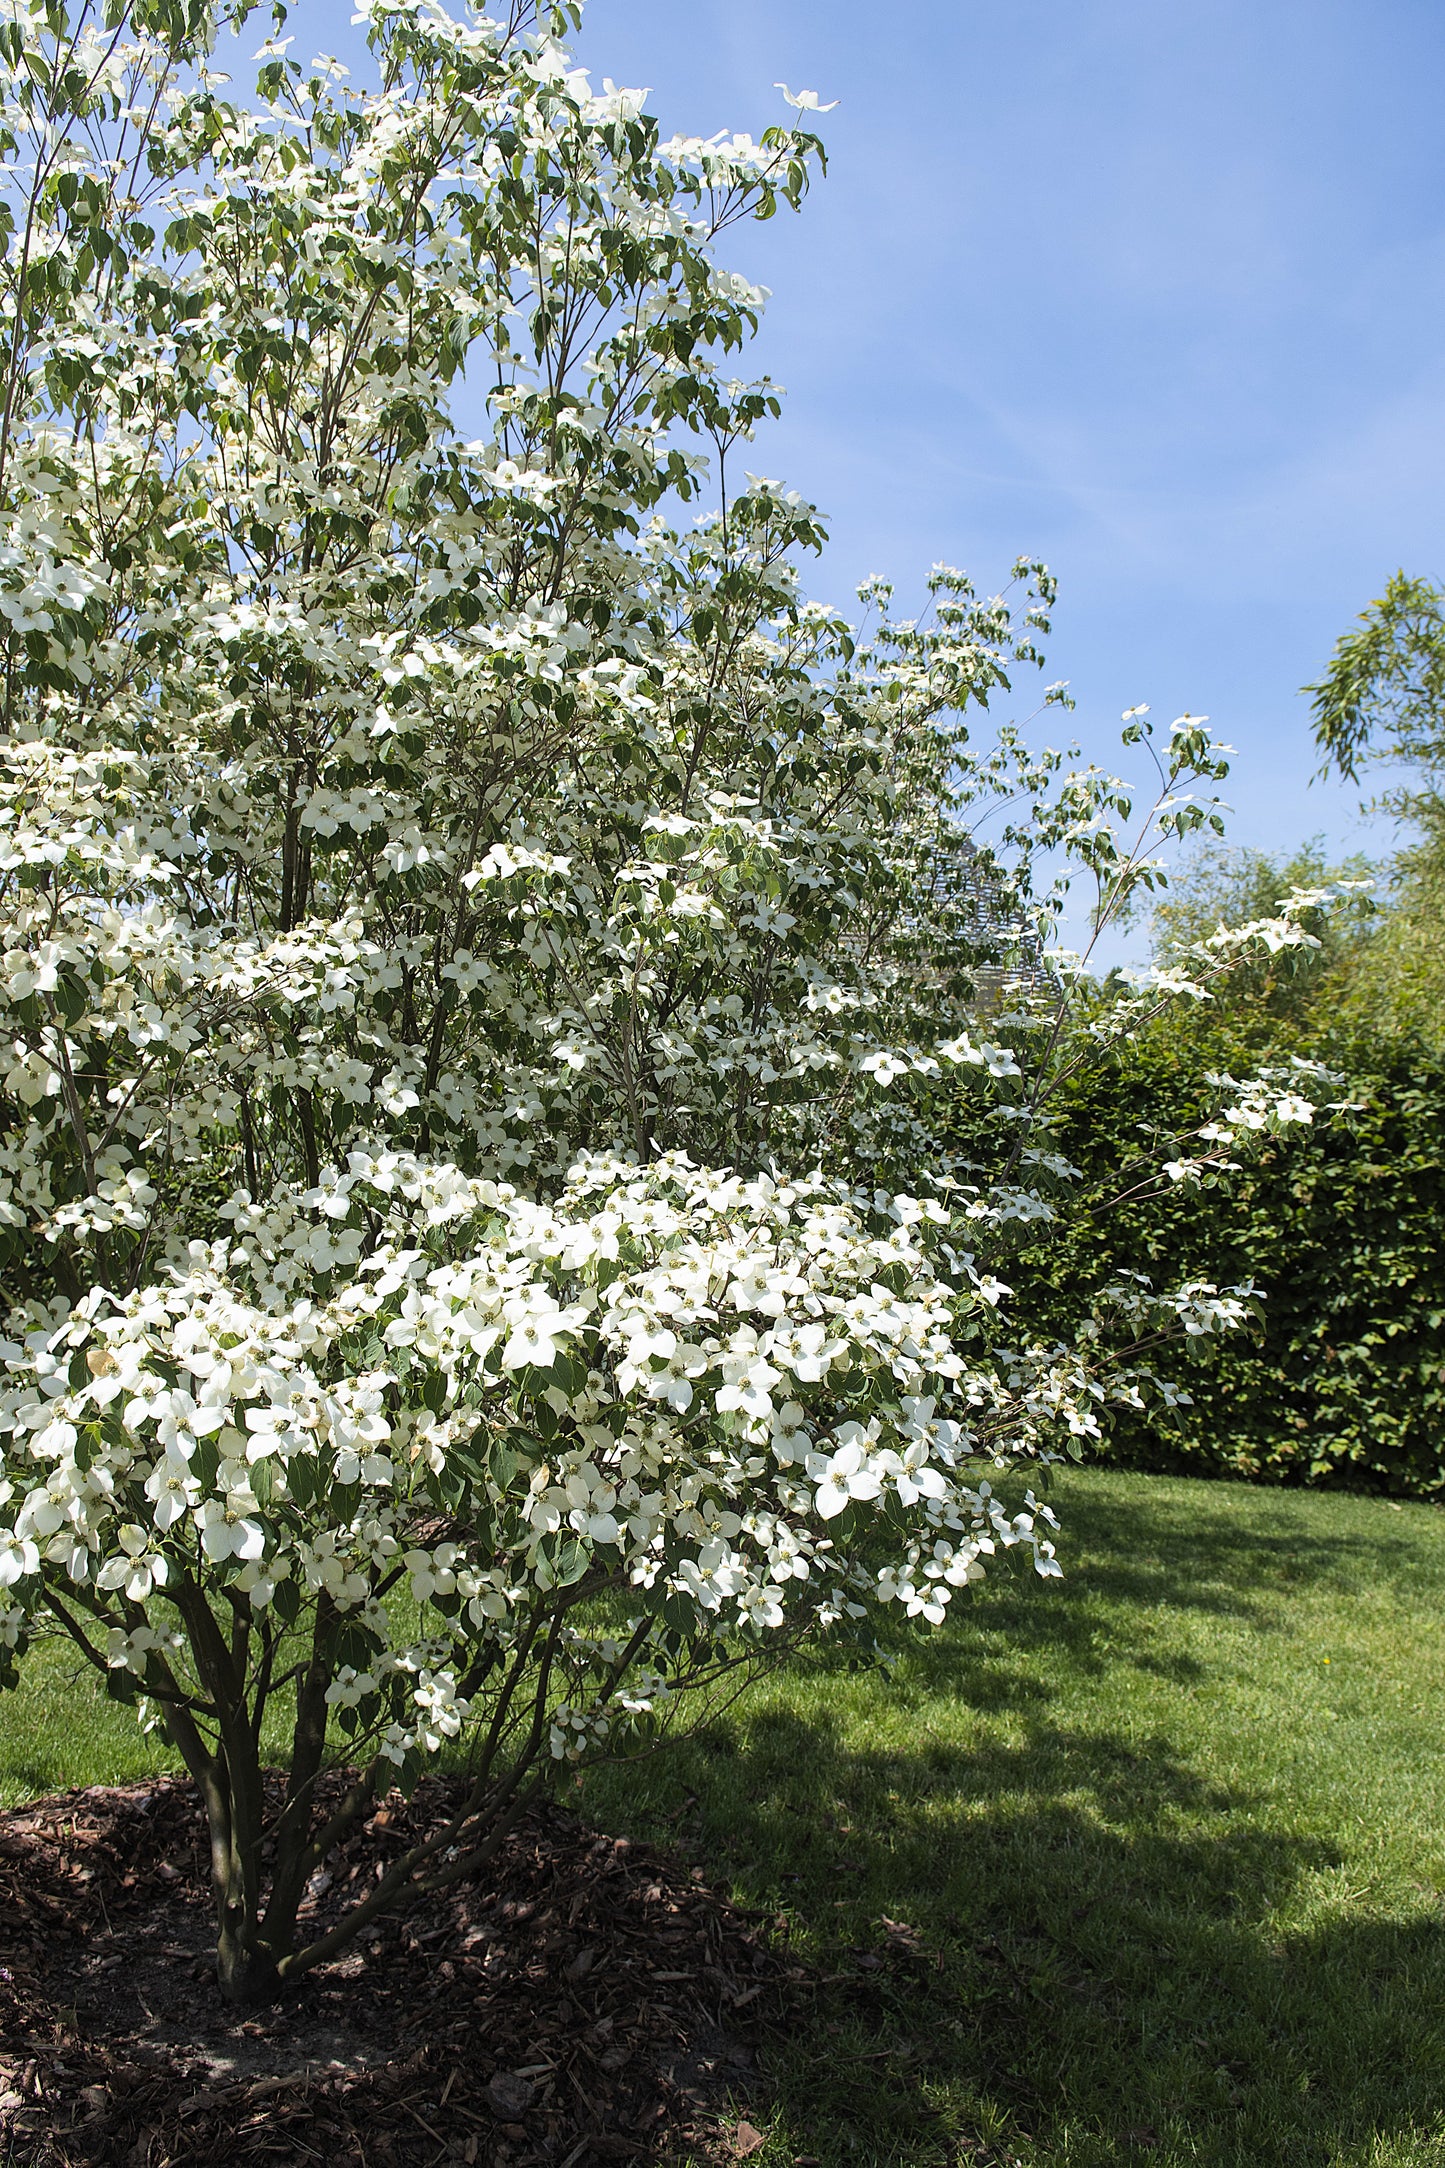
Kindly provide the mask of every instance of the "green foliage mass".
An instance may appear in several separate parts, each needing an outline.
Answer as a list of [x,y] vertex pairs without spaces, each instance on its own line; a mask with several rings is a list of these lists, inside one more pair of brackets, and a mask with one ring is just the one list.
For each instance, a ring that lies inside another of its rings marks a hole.
[[[1445,1061],[1428,1047],[1362,1035],[1315,1046],[1346,1073],[1359,1110],[1270,1142],[1258,1157],[1203,1198],[1148,1184],[1118,1200],[1103,1197],[1092,1221],[1079,1223],[1066,1241],[1021,1252],[1011,1276],[1026,1316],[1045,1330],[1066,1313],[1067,1291],[1087,1275],[1143,1270],[1160,1288],[1181,1279],[1202,1253],[1220,1284],[1254,1280],[1263,1292],[1257,1336],[1227,1335],[1207,1353],[1198,1341],[1156,1350],[1154,1368],[1191,1401],[1163,1417],[1157,1408],[1110,1414],[1105,1450],[1126,1465],[1159,1470],[1214,1471],[1284,1482],[1332,1485],[1425,1497],[1445,1495],[1445,1142]],[[1243,1050],[1238,1037],[1221,1028],[1212,1043],[1159,1033],[1123,1057],[1111,1073],[1081,1079],[1063,1095],[1058,1143],[1088,1176],[1144,1125],[1180,1131],[1206,1118],[1210,1096],[1203,1069],[1228,1069]]]
[[1173,878],[1152,912],[1151,929],[1156,955],[1205,940],[1221,926],[1232,927],[1275,916],[1282,898],[1354,883],[1351,893],[1336,896],[1329,905],[1300,908],[1297,919],[1318,945],[1267,953],[1230,975],[1224,1012],[1214,1001],[1195,1013],[1177,1011],[1172,1028],[1176,1036],[1212,1042],[1220,1037],[1222,1015],[1232,1038],[1254,1049],[1293,1045],[1293,1034],[1310,1027],[1327,986],[1332,1005],[1343,987],[1363,977],[1377,945],[1384,914],[1377,898],[1379,871],[1359,853],[1337,865],[1328,862],[1322,838],[1314,838],[1283,860],[1254,849],[1209,842],[1194,849],[1182,877]]
[[1437,1049],[1445,1047],[1445,847],[1445,811],[1429,818],[1422,807],[1415,814],[1421,833],[1395,855],[1382,888],[1382,904],[1367,940],[1360,941],[1329,989],[1340,1015],[1349,1017],[1358,1029],[1395,1038],[1416,1038]]
[[[1401,571],[1389,578],[1384,594],[1362,612],[1355,627],[1341,637],[1321,680],[1304,688],[1312,696],[1316,740],[1328,768],[1352,780],[1366,763],[1405,762],[1422,775],[1424,791],[1434,794],[1445,759],[1445,595],[1429,581]],[[1411,810],[1419,789],[1392,793],[1386,802]]]
[[[1064,1239],[1022,1248],[1008,1273],[1022,1321],[1045,1333],[1063,1325],[1068,1291],[1088,1280],[1142,1273],[1159,1289],[1184,1281],[1201,1255],[1219,1285],[1253,1281],[1261,1292],[1256,1333],[1157,1348],[1151,1364],[1183,1398],[1177,1408],[1109,1411],[1102,1450],[1130,1466],[1434,1497],[1445,1495],[1445,1025],[1445,851],[1428,838],[1381,879],[1300,914],[1319,946],[1262,960],[1235,976],[1223,1001],[1161,1019],[1106,1070],[1076,1073],[1055,1098],[1055,1147],[1081,1170],[1094,1205]],[[1145,1170],[1170,1137],[1181,1154],[1221,1100],[1218,1082],[1296,1054],[1327,1062],[1343,1081],[1332,1097],[1354,1104],[1267,1142],[1260,1154],[1202,1196]],[[1151,928],[1157,956],[1272,912],[1283,895],[1366,880],[1376,871],[1362,858],[1331,867],[1317,841],[1287,859],[1211,846],[1196,853],[1154,911]],[[1140,1179],[1110,1181],[1133,1145],[1140,1155]]]
[[1304,689],[1312,696],[1316,738],[1325,769],[1354,780],[1365,769],[1386,771],[1388,779],[1372,803],[1413,825],[1414,835],[1394,858],[1385,887],[1387,906],[1335,990],[1358,1022],[1375,1031],[1416,1034],[1438,1045],[1445,1042],[1445,760],[1445,595],[1436,584],[1400,571],[1340,639],[1320,680]]

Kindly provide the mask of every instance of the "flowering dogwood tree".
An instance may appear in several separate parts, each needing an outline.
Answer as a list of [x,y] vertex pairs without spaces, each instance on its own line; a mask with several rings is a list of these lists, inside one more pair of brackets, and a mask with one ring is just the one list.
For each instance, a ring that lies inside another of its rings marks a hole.
[[[938,569],[924,618],[898,622],[878,587],[859,627],[802,599],[795,562],[820,536],[810,507],[738,465],[775,392],[732,375],[762,296],[716,258],[721,234],[801,199],[822,153],[800,114],[762,136],[662,141],[635,93],[593,90],[562,50],[563,13],[514,0],[505,19],[454,21],[427,0],[371,0],[372,90],[268,45],[255,98],[231,97],[201,0],[7,0],[1,30],[6,254],[0,312],[0,1197],[7,1304],[0,1551],[9,1675],[38,1629],[59,1630],[183,1755],[208,1808],[223,1989],[253,1999],[320,1962],[386,1904],[480,1868],[552,1771],[654,1728],[803,1637],[906,1615],[932,1621],[1007,1548],[1054,1574],[1049,1511],[1005,1478],[1094,1430],[1103,1400],[1146,1390],[1137,1353],[1160,1329],[1211,1332],[1243,1316],[1246,1290],[1085,1291],[1071,1345],[1016,1344],[996,1271],[1012,1230],[1069,1210],[1070,1170],[1047,1144],[1050,1079],[1255,943],[1303,939],[1288,919],[1222,938],[1079,1032],[1065,963],[1039,961],[1072,867],[1096,879],[1100,925],[1152,874],[1152,844],[1204,821],[1224,762],[1199,722],[1176,725],[1139,835],[1122,785],[979,721],[1047,628],[1048,574],[1026,563],[1001,601]],[[448,1746],[468,1771],[457,1812],[320,1938],[297,1927],[305,1885],[341,1835]],[[1207,1179],[1240,1137],[1310,1115],[1297,1082],[1249,1084],[1168,1177]],[[262,1785],[262,1736],[290,1730],[280,1795]],[[342,1755],[356,1778],[323,1815],[317,1776]],[[1003,808],[986,865],[966,833]]]

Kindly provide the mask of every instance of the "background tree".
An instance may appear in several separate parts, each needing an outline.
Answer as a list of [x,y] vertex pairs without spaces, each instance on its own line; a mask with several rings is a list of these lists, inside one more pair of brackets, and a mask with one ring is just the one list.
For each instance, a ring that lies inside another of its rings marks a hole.
[[1383,595],[1362,612],[1355,628],[1340,638],[1323,678],[1305,688],[1313,698],[1316,740],[1329,766],[1351,780],[1370,762],[1403,762],[1416,769],[1421,779],[1390,801],[1415,815],[1423,803],[1437,801],[1440,771],[1445,762],[1445,599],[1434,583],[1399,572],[1392,576]]
[[[1379,934],[1378,870],[1360,853],[1331,866],[1317,838],[1287,856],[1216,843],[1200,843],[1171,875],[1150,916],[1151,946],[1161,962],[1181,947],[1187,950],[1220,928],[1236,928],[1274,915],[1283,899],[1319,894],[1321,902],[1295,902],[1293,911],[1310,942],[1264,955],[1232,972],[1220,1000],[1188,1011],[1187,1023],[1217,1041],[1232,1038],[1241,1049],[1268,1045],[1285,1054],[1311,1034],[1322,998],[1337,1005],[1345,984],[1361,972]],[[1182,1013],[1175,1018],[1176,1029],[1187,1021]]]
[[1341,640],[1322,679],[1306,688],[1313,697],[1316,741],[1329,768],[1352,780],[1368,767],[1387,766],[1401,772],[1376,801],[1417,830],[1389,867],[1390,905],[1350,984],[1349,998],[1362,1019],[1390,1032],[1414,1033],[1437,1043],[1445,1029],[1445,809],[1445,600],[1436,584],[1399,572]]

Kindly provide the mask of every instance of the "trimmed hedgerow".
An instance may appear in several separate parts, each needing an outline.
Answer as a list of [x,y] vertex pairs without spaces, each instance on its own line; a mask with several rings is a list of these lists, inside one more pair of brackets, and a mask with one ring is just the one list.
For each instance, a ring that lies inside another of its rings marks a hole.
[[[1220,1283],[1253,1279],[1264,1294],[1257,1336],[1223,1336],[1208,1348],[1163,1348],[1154,1367],[1192,1397],[1176,1414],[1111,1413],[1102,1451],[1118,1464],[1150,1470],[1201,1473],[1428,1497],[1445,1495],[1445,1058],[1415,1043],[1374,1039],[1310,1046],[1346,1073],[1360,1110],[1280,1139],[1204,1199],[1152,1192],[1116,1202],[1101,1194],[1098,1212],[1061,1251],[1056,1242],[1020,1253],[1012,1274],[1021,1312],[1041,1330],[1064,1317],[1068,1288],[1114,1269],[1147,1271],[1157,1288],[1196,1270],[1202,1254]],[[1210,1068],[1242,1075],[1252,1057],[1237,1045],[1158,1037],[1130,1050],[1112,1071],[1080,1080],[1066,1100],[1060,1146],[1088,1175],[1118,1161],[1119,1143],[1146,1128],[1185,1129],[1207,1116],[1220,1096],[1203,1081]]]

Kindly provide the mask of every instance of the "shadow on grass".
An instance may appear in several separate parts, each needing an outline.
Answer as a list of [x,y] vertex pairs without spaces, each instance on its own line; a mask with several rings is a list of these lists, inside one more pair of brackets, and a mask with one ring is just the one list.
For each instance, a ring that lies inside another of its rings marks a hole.
[[[1415,2168],[1445,2161],[1445,1932],[1429,1917],[1372,1917],[1364,1889],[1348,1889],[1345,1851],[1298,1816],[1262,1734],[1258,1782],[1220,1780],[1194,1727],[1187,1751],[1169,1736],[1169,1703],[1151,1699],[1159,1727],[1148,1737],[1111,1720],[1136,1670],[1190,1691],[1209,1664],[1159,1645],[1158,1609],[1216,1612],[1261,1633],[1280,1625],[1293,1584],[1343,1597],[1421,1566],[1438,1583],[1438,1546],[1389,1529],[1324,1531],[1283,1503],[1246,1526],[1206,1495],[1188,1502],[1129,1500],[1129,1554],[1120,1556],[1120,1510],[1069,1497],[1069,1529],[1086,1555],[1060,1590],[1001,1589],[913,1651],[898,1679],[880,1691],[873,1741],[856,1700],[847,1733],[819,1680],[801,1680],[796,1699],[743,1707],[730,1723],[595,1797],[609,1818],[636,1829],[640,1814],[786,1923],[818,1986],[776,2054],[777,2130],[759,2168],[802,2156],[872,2168],[1020,2162],[1024,2168],[1100,2168],[1137,2159],[1172,2168]],[[1361,1856],[1349,1795],[1339,1793],[1339,1827]]]
[[1125,1478],[1126,1483],[1064,1477],[1055,1499],[1065,1517],[1066,1548],[1084,1554],[1086,1572],[1094,1586],[1123,1601],[1165,1600],[1189,1608],[1255,1617],[1275,1599],[1307,1585],[1320,1595],[1346,1596],[1393,1586],[1416,1592],[1423,1583],[1442,1584],[1440,1516],[1415,1506],[1397,1517],[1386,1501],[1183,1479]]
[[1377,2135],[1409,2141],[1402,2162],[1436,2158],[1429,2136],[1445,2098],[1445,1939],[1432,1924],[1338,1918],[1316,1930],[1282,1935],[1270,1924],[1305,1875],[1339,1867],[1333,1846],[1270,1827],[1250,1794],[1213,1784],[1172,1759],[1165,1744],[1087,1733],[1029,1715],[1017,1743],[969,1750],[932,1741],[913,1754],[848,1752],[832,1724],[768,1712],[734,1752],[694,1750],[692,1777],[707,1807],[688,1833],[702,1858],[727,1868],[752,1900],[789,1916],[797,1945],[825,1978],[807,2023],[778,2053],[779,2106],[791,2145],[826,2161],[915,2164],[961,2161],[990,2133],[1009,2157],[1095,2168],[1131,2155],[1228,2168],[1365,2160]]
[[[1068,1572],[1063,1583],[1038,1584],[1020,1567],[1012,1587],[998,1577],[966,1614],[974,1661],[968,1696],[979,1708],[1016,1702],[1035,1688],[1017,1669],[1017,1656],[1045,1649],[1051,1664],[1098,1676],[1124,1662],[1175,1684],[1197,1684],[1208,1675],[1208,1666],[1193,1654],[1158,1650],[1152,1620],[1162,1610],[1204,1615],[1268,1636],[1292,1629],[1291,1599],[1302,1592],[1332,1601],[1395,1590],[1415,1606],[1424,1591],[1445,1595],[1440,1539],[1434,1527],[1387,1523],[1387,1507],[1362,1499],[1327,1502],[1365,1512],[1360,1526],[1320,1527],[1320,1500],[1304,1495],[1299,1502],[1230,1485],[1178,1482],[1182,1497],[1107,1496],[1083,1483],[1068,1484],[1062,1499]],[[958,1658],[949,1638],[919,1638],[910,1660],[921,1682],[931,1687]],[[988,1666],[1001,1663],[1006,1675],[995,1688],[989,1683]]]

